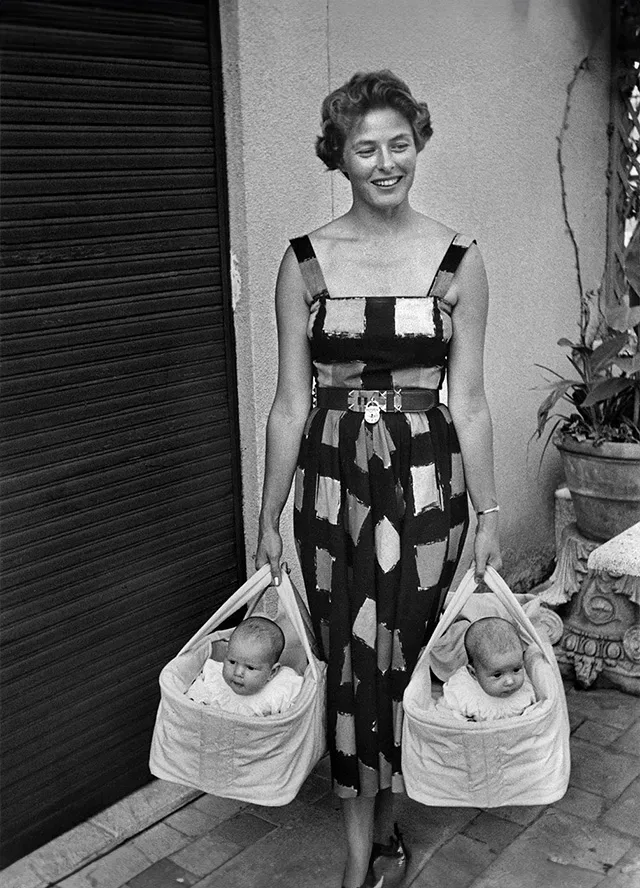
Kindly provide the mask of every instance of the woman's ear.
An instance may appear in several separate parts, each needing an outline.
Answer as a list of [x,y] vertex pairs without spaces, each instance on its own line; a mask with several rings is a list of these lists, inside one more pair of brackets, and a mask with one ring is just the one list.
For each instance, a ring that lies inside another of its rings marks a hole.
[[476,671],[474,666],[469,662],[468,664],[467,662],[467,669],[470,675],[475,678],[476,676]]
[[278,662],[273,666],[270,673],[269,680],[272,680],[280,669],[282,665]]

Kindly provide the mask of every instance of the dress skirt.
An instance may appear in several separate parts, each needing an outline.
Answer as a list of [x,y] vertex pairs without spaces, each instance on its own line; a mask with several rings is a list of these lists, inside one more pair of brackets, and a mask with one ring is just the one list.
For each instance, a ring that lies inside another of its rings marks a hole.
[[359,412],[315,408],[309,415],[302,440],[295,480],[294,530],[313,624],[323,657],[328,661],[328,736],[335,792],[341,797],[372,796],[384,789],[403,792],[401,753],[402,696],[422,648],[435,628],[460,556],[468,524],[468,509],[460,447],[447,407],[438,404],[427,412],[382,413],[378,421],[370,425]]

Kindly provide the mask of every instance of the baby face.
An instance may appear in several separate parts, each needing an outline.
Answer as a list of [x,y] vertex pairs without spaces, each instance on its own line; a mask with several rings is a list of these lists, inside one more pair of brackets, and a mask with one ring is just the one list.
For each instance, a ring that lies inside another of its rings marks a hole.
[[482,689],[489,695],[495,697],[507,697],[516,692],[522,687],[525,675],[522,651],[515,648],[501,653],[493,653],[487,663],[478,658],[475,665],[468,668],[471,674],[475,676]]
[[249,695],[254,694],[260,690],[271,680],[278,670],[280,664],[273,664],[264,644],[253,638],[241,638],[232,636],[230,640],[224,661],[222,673],[224,681],[238,695]]

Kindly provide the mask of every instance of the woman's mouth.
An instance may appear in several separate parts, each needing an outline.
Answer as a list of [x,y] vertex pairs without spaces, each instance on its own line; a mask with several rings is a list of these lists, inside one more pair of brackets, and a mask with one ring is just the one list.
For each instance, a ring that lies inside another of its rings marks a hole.
[[395,176],[397,177],[392,177],[378,180],[374,180],[372,184],[379,188],[385,189],[386,188],[392,188],[401,180],[402,176]]

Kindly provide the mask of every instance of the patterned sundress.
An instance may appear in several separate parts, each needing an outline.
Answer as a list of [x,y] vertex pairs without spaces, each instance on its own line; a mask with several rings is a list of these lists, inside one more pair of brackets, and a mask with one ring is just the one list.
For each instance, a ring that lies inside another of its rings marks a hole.
[[[306,421],[295,477],[294,530],[313,625],[323,657],[328,661],[328,734],[334,790],[340,797],[373,796],[381,789],[404,790],[401,767],[402,696],[421,650],[435,628],[462,549],[468,523],[467,495],[458,440],[447,407],[439,403],[426,412],[383,412],[376,423],[364,422],[364,413],[314,407]],[[444,378],[452,328],[451,307],[443,300],[458,266],[472,241],[458,235],[452,241],[429,288],[422,297],[331,297],[308,235],[291,241],[312,300],[308,330],[316,386],[386,390],[399,387],[439,390]]]

